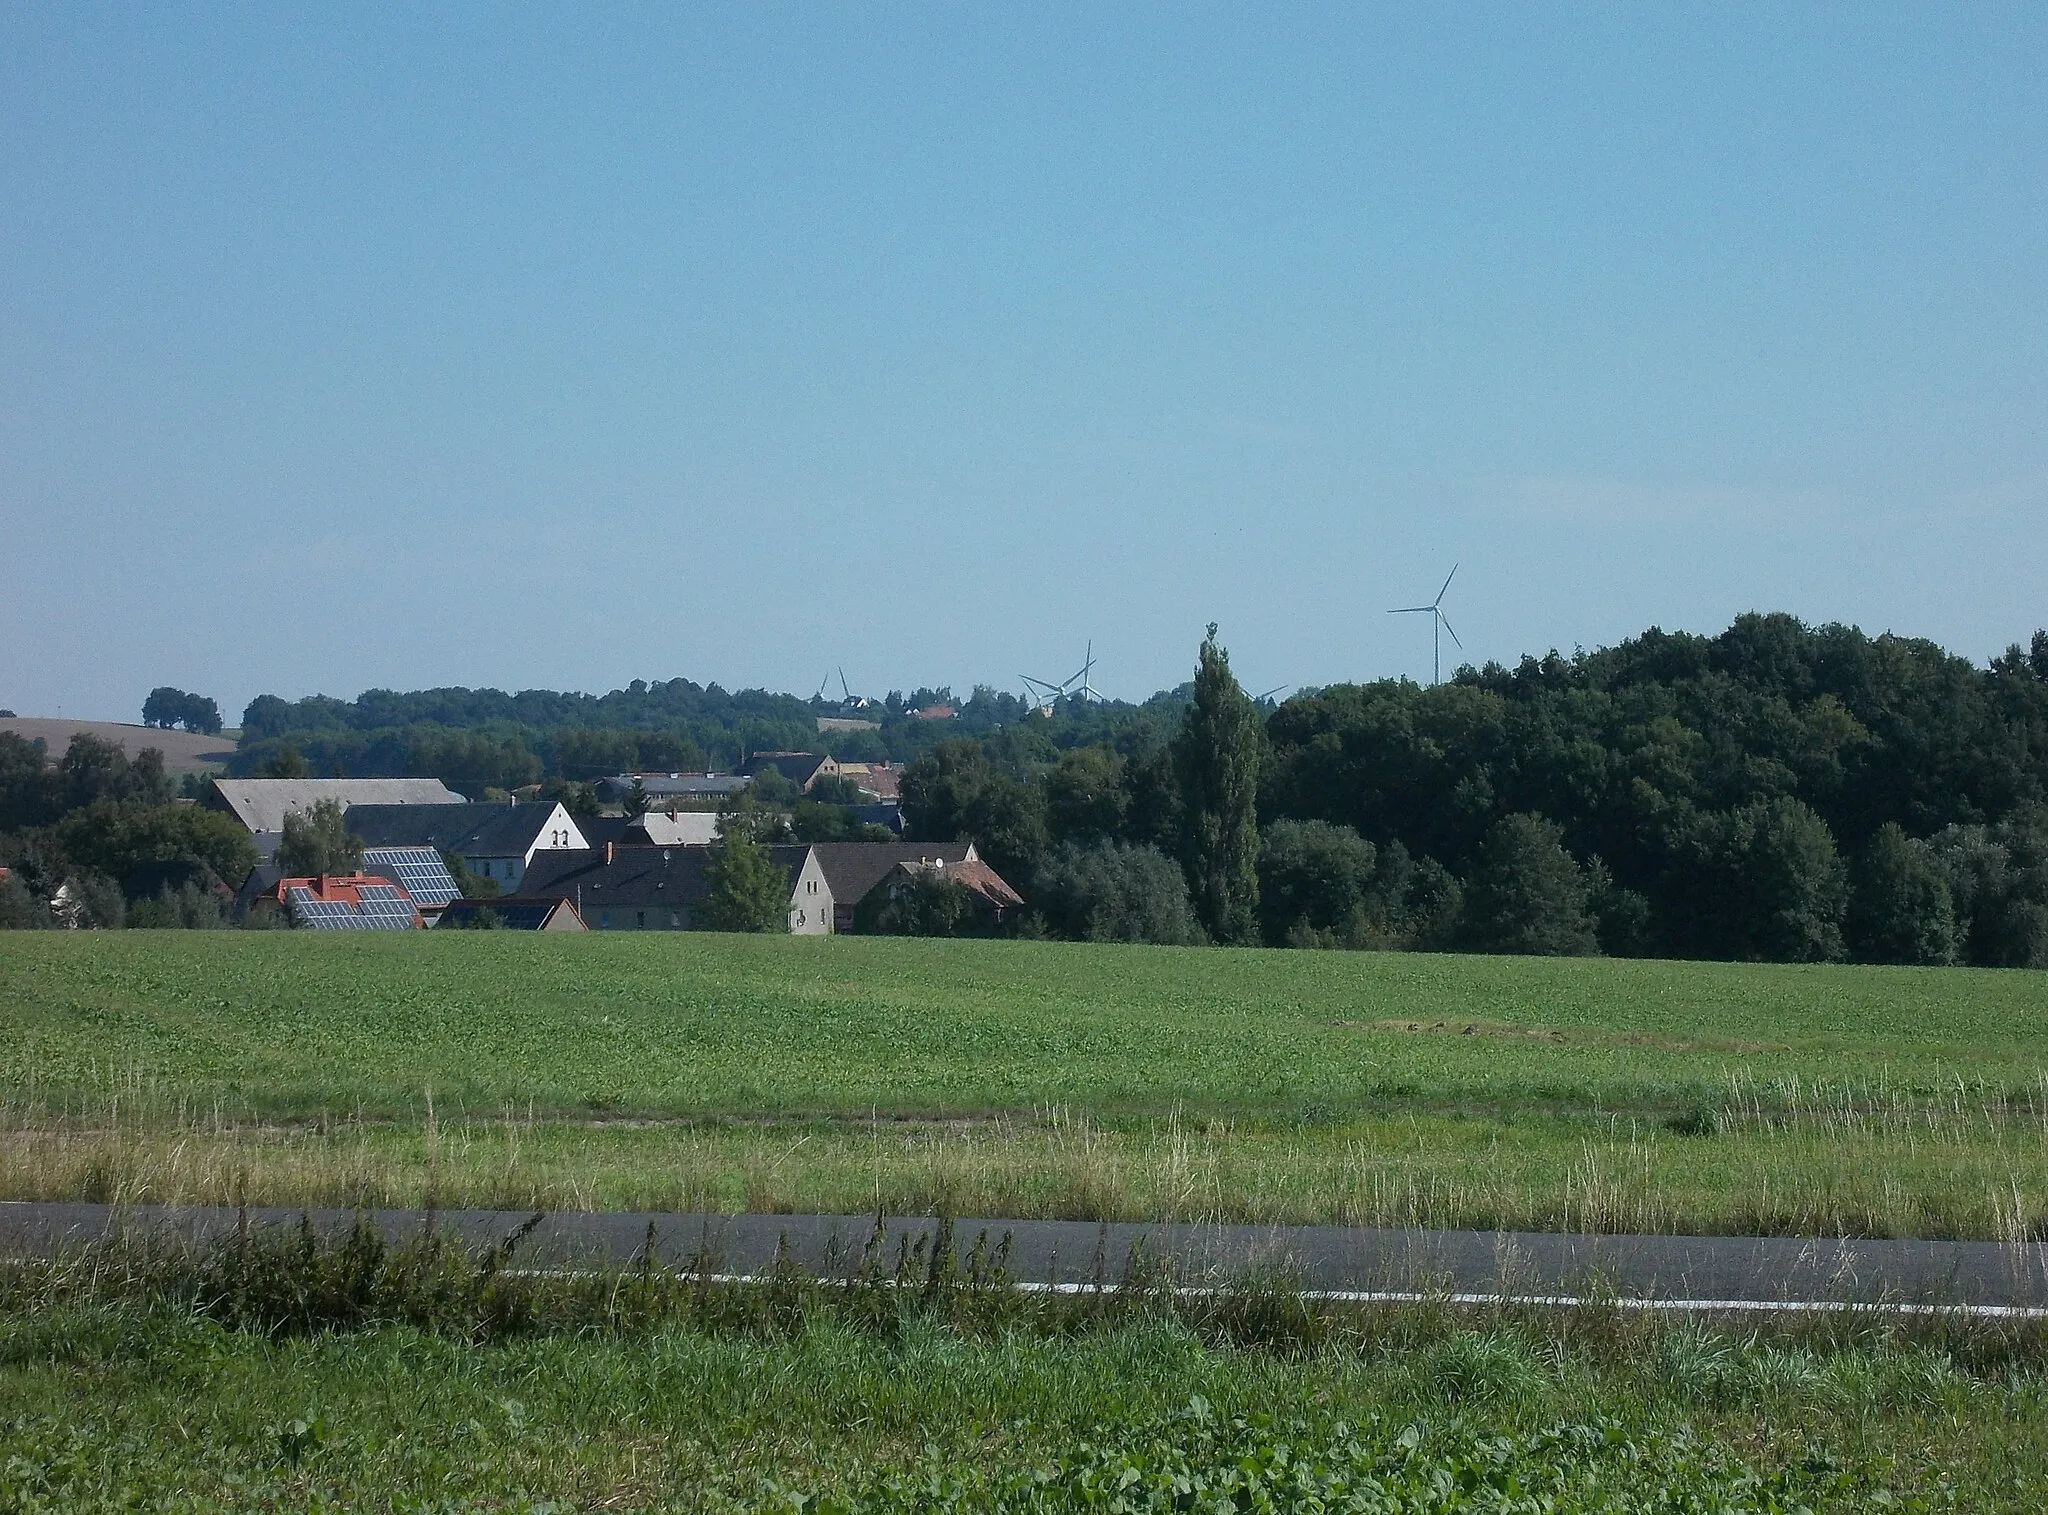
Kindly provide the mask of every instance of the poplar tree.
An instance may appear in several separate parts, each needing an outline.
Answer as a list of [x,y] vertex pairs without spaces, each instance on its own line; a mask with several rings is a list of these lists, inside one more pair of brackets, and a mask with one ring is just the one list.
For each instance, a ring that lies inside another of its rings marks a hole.
[[1260,843],[1256,814],[1258,775],[1264,737],[1255,708],[1230,671],[1227,652],[1218,645],[1216,623],[1210,623],[1200,652],[1192,702],[1173,745],[1174,766],[1182,804],[1182,860],[1195,913],[1214,941],[1223,944],[1255,944],[1259,939],[1257,919],[1259,892],[1257,865]]

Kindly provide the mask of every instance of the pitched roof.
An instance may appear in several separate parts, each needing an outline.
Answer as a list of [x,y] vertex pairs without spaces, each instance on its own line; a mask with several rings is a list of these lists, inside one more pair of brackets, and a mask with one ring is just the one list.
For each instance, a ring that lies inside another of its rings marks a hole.
[[281,833],[286,814],[309,809],[324,800],[335,800],[347,808],[369,803],[390,806],[465,806],[464,797],[447,788],[440,780],[419,778],[378,778],[370,779],[215,779],[205,803],[233,814],[253,833]]
[[343,817],[346,828],[370,847],[427,846],[471,856],[523,856],[554,820],[559,802],[548,801],[522,804],[468,804],[459,811],[442,813],[431,807],[412,805],[362,804],[350,806]]
[[715,842],[720,816],[712,812],[679,812],[649,811],[632,821],[626,832],[625,840],[657,846],[705,846]]
[[773,767],[787,779],[801,788],[809,785],[823,767],[830,765],[836,770],[836,763],[828,756],[819,754],[783,751],[756,752],[744,765],[744,772],[750,776],[756,775],[764,768]]
[[438,850],[432,847],[407,847],[368,847],[364,851],[361,867],[363,873],[388,879],[404,888],[415,904],[428,911],[456,901],[460,893]]
[[366,874],[341,876],[283,877],[265,894],[283,904],[295,926],[303,929],[360,930],[417,929],[425,923],[404,888],[382,877]]
[[1024,899],[990,866],[979,858],[947,865],[941,870],[929,868],[925,865],[909,863],[899,864],[897,870],[914,876],[928,872],[939,873],[984,899],[1000,912],[1024,904]]
[[[604,851],[547,851],[537,854],[511,899],[556,896],[579,900],[585,918],[598,908],[658,906],[671,909],[690,908],[709,895],[709,883],[704,870],[712,855],[711,849],[696,847],[615,846],[608,861]],[[772,862],[786,874],[792,893],[811,846],[783,845],[766,848]]]
[[[572,902],[563,897],[530,899],[500,898],[454,901],[441,915],[441,929],[461,929],[471,925],[478,914],[485,910],[492,911],[502,928],[512,930],[587,929]],[[557,919],[565,911],[567,919]]]
[[942,862],[950,867],[979,858],[971,842],[955,842],[859,842],[815,844],[811,849],[817,856],[836,905],[853,906],[900,864]]

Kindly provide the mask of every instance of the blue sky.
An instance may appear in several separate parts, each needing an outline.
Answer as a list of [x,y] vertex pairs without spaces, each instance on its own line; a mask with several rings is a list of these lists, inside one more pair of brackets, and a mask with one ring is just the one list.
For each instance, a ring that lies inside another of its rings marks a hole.
[[640,676],[810,691],[836,665],[864,690],[1066,674],[1093,638],[1102,688],[1133,697],[1184,679],[1211,618],[1252,687],[1429,672],[1427,623],[1382,612],[1422,600],[1461,561],[1447,607],[1473,659],[1611,642],[1651,624],[1711,631],[1750,607],[1929,636],[1980,660],[2048,620],[2048,13],[2039,8],[1094,6],[101,7],[2,2],[0,60],[0,707],[127,720],[159,682],[221,699],[454,683],[603,690]]

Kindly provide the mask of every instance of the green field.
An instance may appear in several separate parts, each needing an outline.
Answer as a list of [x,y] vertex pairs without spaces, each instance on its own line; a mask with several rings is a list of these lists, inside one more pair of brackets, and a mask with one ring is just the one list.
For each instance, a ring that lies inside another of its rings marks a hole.
[[2048,979],[2043,973],[1151,948],[850,938],[134,933],[0,937],[1,1196],[586,1206],[983,1213],[2013,1236],[2048,1222]]

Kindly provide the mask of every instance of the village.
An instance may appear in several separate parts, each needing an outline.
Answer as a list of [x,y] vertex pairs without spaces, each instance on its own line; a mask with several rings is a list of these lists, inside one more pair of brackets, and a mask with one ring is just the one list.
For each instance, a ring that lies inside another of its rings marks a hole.
[[[845,763],[811,753],[769,752],[754,755],[739,773],[632,772],[599,781],[600,813],[577,815],[561,802],[528,795],[475,803],[433,778],[215,778],[200,803],[245,826],[260,860],[235,894],[234,919],[269,913],[281,924],[313,930],[401,930],[443,927],[552,931],[705,929],[712,925],[713,859],[722,849],[730,817],[740,812],[785,887],[787,931],[801,936],[870,931],[909,890],[944,880],[983,929],[997,930],[1025,901],[978,853],[972,841],[901,841],[900,764]],[[773,773],[776,792],[808,795],[829,783],[856,826],[879,839],[823,842],[776,841],[788,831],[787,814],[754,809],[751,792],[762,773]],[[346,837],[338,855],[354,864],[344,872],[295,872],[289,832],[337,820]]]

